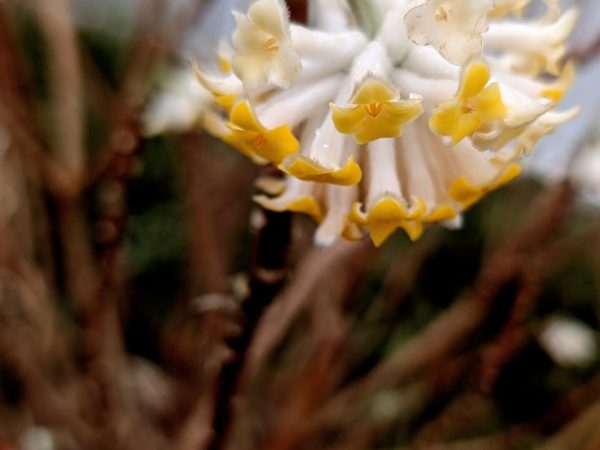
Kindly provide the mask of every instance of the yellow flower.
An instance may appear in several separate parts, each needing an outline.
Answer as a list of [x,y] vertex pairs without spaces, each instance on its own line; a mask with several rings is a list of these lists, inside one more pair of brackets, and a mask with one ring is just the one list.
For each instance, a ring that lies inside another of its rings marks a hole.
[[455,98],[439,105],[434,111],[429,121],[431,130],[442,136],[450,136],[453,145],[480,129],[485,123],[503,119],[507,115],[508,111],[502,100],[499,87],[497,83],[486,86],[490,78],[489,68],[482,62],[472,62],[466,67],[459,90]]
[[350,186],[358,184],[362,178],[362,172],[359,166],[351,156],[347,161],[346,165],[338,169],[327,168],[321,165],[316,161],[313,161],[302,155],[297,155],[292,157],[284,164],[279,167],[284,172],[304,181],[311,181],[334,184],[344,186]]
[[423,234],[423,223],[416,219],[426,211],[426,205],[421,201],[416,200],[414,206],[409,209],[405,208],[399,201],[394,198],[388,197],[380,200],[371,208],[365,214],[361,209],[361,204],[356,202],[353,208],[351,218],[357,223],[367,228],[374,245],[379,246],[398,228],[404,229],[412,241],[417,239]]
[[378,80],[369,77],[360,87],[354,96],[349,102],[349,106],[342,108],[330,103],[333,114],[333,120],[337,130],[341,133],[352,134],[358,144],[364,144],[382,138],[400,137],[403,125],[413,121],[424,112],[419,100],[401,100],[394,90]]
[[230,120],[226,125],[230,133],[223,136],[223,140],[234,147],[247,156],[251,158],[256,162],[264,164],[268,162],[279,164],[285,157],[298,151],[300,145],[287,126],[281,126],[270,130],[261,125],[256,118],[248,102],[243,100],[232,108]]
[[521,174],[521,167],[517,164],[512,163],[505,168],[493,182],[485,185],[477,186],[469,182],[465,176],[461,177],[453,182],[449,191],[452,198],[461,204],[462,208],[466,209],[475,203],[486,194],[508,183]]

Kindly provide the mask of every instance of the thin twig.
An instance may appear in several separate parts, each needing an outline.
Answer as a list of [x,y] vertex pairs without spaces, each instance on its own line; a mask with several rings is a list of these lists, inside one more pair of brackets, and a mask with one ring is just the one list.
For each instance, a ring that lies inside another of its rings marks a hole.
[[267,311],[258,326],[257,334],[250,351],[250,370],[255,373],[285,336],[295,318],[302,310],[310,305],[315,299],[313,293],[316,287],[325,277],[330,276],[330,271],[343,262],[352,260],[369,261],[374,253],[372,245],[366,241],[352,243],[348,242],[339,242],[329,249],[314,249],[305,256],[299,266],[295,271],[293,282],[289,284],[279,298]]
[[44,0],[38,0],[36,11],[48,46],[52,84],[55,108],[54,120],[57,128],[58,143],[55,147],[56,153],[70,176],[74,179],[76,183],[81,183],[85,169],[85,154],[83,150],[83,119],[82,98],[83,93],[79,59],[75,31],[73,26],[70,5],[68,0],[55,0],[51,2]]
[[287,272],[285,266],[287,253],[290,240],[290,225],[291,217],[289,213],[278,213],[265,211],[266,223],[259,232],[254,259],[250,272],[250,296],[242,303],[243,315],[242,333],[237,337],[227,342],[236,355],[230,363],[225,364],[222,368],[218,379],[213,420],[213,437],[207,447],[208,450],[223,450],[226,446],[233,429],[236,415],[235,400],[240,384],[246,369],[248,350],[255,335],[256,327],[266,308],[273,300],[283,285]]
[[354,399],[368,396],[377,390],[404,383],[456,351],[470,332],[477,328],[485,318],[491,305],[504,285],[518,274],[531,248],[536,247],[551,238],[559,227],[569,207],[572,194],[571,187],[565,184],[552,189],[541,197],[530,220],[512,240],[503,245],[484,265],[471,293],[458,301],[446,312],[436,319],[424,330],[377,366],[366,378],[346,388],[332,400],[328,406],[323,408],[319,416],[323,419],[344,410]]

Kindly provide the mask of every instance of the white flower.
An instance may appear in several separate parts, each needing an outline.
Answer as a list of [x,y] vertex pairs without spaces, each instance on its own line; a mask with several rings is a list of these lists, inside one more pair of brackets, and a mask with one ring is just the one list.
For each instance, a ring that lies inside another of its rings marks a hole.
[[214,103],[212,93],[200,85],[189,68],[173,70],[166,78],[163,88],[151,100],[142,117],[142,121],[145,134],[150,136],[168,132],[181,132],[190,130],[199,124],[205,111],[212,107]]
[[39,427],[31,427],[24,432],[20,438],[20,447],[24,450],[54,450],[56,447],[55,439],[50,429]]
[[597,136],[585,145],[576,157],[571,168],[570,177],[574,185],[582,195],[583,200],[587,201],[595,205],[600,205],[600,138]]
[[238,26],[232,38],[235,51],[233,59],[233,68],[236,74],[243,82],[246,89],[252,90],[267,82],[282,88],[287,88],[301,71],[301,63],[291,44],[289,29],[289,16],[283,0],[257,0],[249,9],[246,16],[238,12],[233,12]]
[[448,61],[459,65],[463,64],[472,56],[479,54],[482,48],[482,33],[488,30],[487,17],[494,5],[492,0],[427,0],[424,4],[411,9],[406,15],[405,19],[409,38],[418,45],[431,45],[439,51]]
[[598,355],[597,336],[593,329],[578,320],[562,317],[553,317],[546,322],[538,338],[541,345],[557,364],[564,366],[586,367],[596,359]]
[[[378,30],[373,36],[356,28],[359,21],[347,13],[357,0],[314,0],[311,28],[287,23],[280,35],[287,37],[288,54],[297,55],[301,64],[289,63],[290,83],[284,88],[265,72],[249,84],[244,71],[254,72],[254,58],[264,58],[264,52],[254,43],[265,40],[250,34],[243,43],[249,63],[240,64],[234,74],[215,76],[198,70],[198,79],[218,98],[227,97],[221,118],[213,117],[211,131],[260,164],[273,163],[289,176],[276,190],[272,187],[256,199],[267,209],[303,211],[321,223],[316,240],[325,245],[339,236],[353,238],[365,230],[378,246],[397,228],[405,230],[411,239],[417,239],[430,222],[459,221],[460,213],[488,193],[516,177],[520,172],[520,160],[540,138],[571,117],[575,111],[558,112],[554,109],[574,79],[573,65],[563,65],[554,77],[539,78],[540,71],[555,72],[574,13],[568,12],[552,23],[546,19],[532,23],[496,19],[498,5],[508,8],[505,13],[512,13],[521,3],[505,0],[502,5],[487,1],[366,0],[359,6],[373,8],[369,17],[383,17],[382,22],[365,28]],[[512,37],[500,37],[513,28],[529,43],[517,48]],[[242,34],[236,35],[238,49],[242,47]],[[260,0],[252,5],[250,11],[267,0]],[[527,54],[532,67],[523,66]],[[296,76],[295,70],[300,64],[303,70]],[[443,45],[450,41],[460,45]]]

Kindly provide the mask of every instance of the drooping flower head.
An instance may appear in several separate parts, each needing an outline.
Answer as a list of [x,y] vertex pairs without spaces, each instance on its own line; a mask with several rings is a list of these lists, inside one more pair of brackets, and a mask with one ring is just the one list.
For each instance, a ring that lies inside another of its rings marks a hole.
[[[288,175],[283,181],[259,183],[266,193],[255,198],[264,208],[304,212],[320,222],[315,241],[327,245],[340,236],[353,239],[367,232],[377,246],[399,227],[413,239],[417,239],[430,222],[457,222],[462,212],[486,194],[520,175],[520,158],[531,152],[538,140],[574,115],[575,111],[555,112],[555,107],[574,80],[573,64],[563,63],[564,43],[577,18],[574,10],[561,14],[556,0],[546,0],[548,14],[532,22],[519,17],[528,0],[313,0],[310,28],[291,23],[283,0],[256,0],[245,14],[235,12],[238,27],[234,34],[231,68],[218,76],[195,70],[200,82],[224,109],[210,123],[209,130],[260,164],[272,163]],[[371,26],[359,28],[367,17]]]

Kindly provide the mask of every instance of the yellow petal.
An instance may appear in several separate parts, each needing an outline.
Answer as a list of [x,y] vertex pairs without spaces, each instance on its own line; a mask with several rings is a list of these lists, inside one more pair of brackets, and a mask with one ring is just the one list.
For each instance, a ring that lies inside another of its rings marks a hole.
[[359,165],[354,161],[353,156],[349,158],[345,166],[339,169],[326,168],[311,160],[299,154],[278,167],[283,171],[302,180],[348,186],[358,184],[362,178],[362,172]]
[[321,209],[319,205],[316,200],[312,197],[306,197],[292,203],[288,206],[288,210],[293,212],[304,213],[312,217],[317,223],[321,222],[322,218],[322,214]]
[[367,226],[372,240],[376,246],[380,246],[396,229],[401,228],[408,234],[411,240],[415,240],[419,238],[423,231],[423,224],[417,218],[423,215],[426,209],[425,203],[419,199],[414,199],[414,206],[408,209],[395,199],[390,197],[386,197],[375,204],[371,209],[365,219],[360,210],[353,210],[352,217],[355,218],[358,214],[358,219],[363,222]]
[[443,136],[450,136],[458,126],[461,116],[460,105],[454,99],[441,104],[437,107],[435,109],[429,121],[429,125],[431,130],[436,133]]
[[281,204],[281,202],[277,202],[277,198],[273,199],[263,195],[257,195],[253,199],[264,208],[270,210],[279,212],[288,211],[307,214],[317,222],[321,222],[322,218],[322,211],[320,206],[316,200],[313,197],[309,196],[304,197],[294,200],[287,204]]
[[409,220],[404,220],[396,222],[374,222],[370,224],[368,228],[371,239],[376,247],[380,247],[383,243],[396,229],[400,228],[404,230],[412,241],[416,241],[422,236],[424,229],[423,223],[421,221]]
[[476,61],[469,64],[465,70],[460,89],[457,97],[463,100],[473,97],[481,92],[490,79],[490,72],[488,67],[483,63],[479,61]]
[[452,140],[453,144],[456,144],[466,137],[479,129],[482,125],[482,121],[477,113],[462,114],[460,118],[456,127],[451,135]]
[[227,125],[231,132],[222,138],[225,142],[233,146],[249,157],[256,161],[256,157],[279,165],[286,157],[298,151],[299,147],[299,143],[287,126],[281,126],[271,130],[267,129],[260,124],[256,118],[248,102],[244,101],[237,104],[232,110],[230,116],[230,121]]
[[470,100],[470,101],[482,122],[494,121],[503,119],[507,115],[508,111],[507,107],[503,103],[498,83],[494,83],[482,90],[477,96]]
[[265,132],[265,138],[267,142],[264,146],[255,148],[255,153],[275,164],[279,164],[287,157],[295,153],[299,150],[299,143],[291,131],[288,126],[282,126]]
[[349,103],[356,105],[362,105],[377,102],[382,103],[390,101],[394,99],[398,96],[397,93],[380,81],[372,78],[369,78],[364,81],[354,96]]
[[460,203],[463,208],[467,208],[475,203],[487,193],[509,182],[515,178],[521,173],[521,169],[519,165],[512,163],[507,166],[499,176],[487,185],[480,186],[476,186],[469,182],[466,177],[460,177],[452,183],[449,189],[450,197]]
[[359,226],[349,221],[345,226],[342,235],[345,239],[353,241],[361,239],[364,235]]
[[554,102],[557,103],[561,101],[567,91],[572,87],[575,76],[575,64],[570,60],[564,67],[558,79],[554,82],[546,87],[541,93],[541,95],[548,98]]
[[369,225],[369,234],[373,242],[376,247],[380,247],[383,243],[398,227],[397,223],[389,222],[376,222]]
[[266,129],[260,125],[253,112],[252,109],[247,101],[242,101],[237,104],[232,110],[230,114],[230,123],[234,126],[246,131],[265,131]]
[[227,74],[231,73],[232,69],[232,65],[231,60],[221,55],[218,55],[218,64],[220,69],[223,73]]
[[261,165],[265,165],[269,163],[269,161],[255,154],[253,147],[250,145],[243,139],[240,136],[230,132],[230,133],[220,137],[225,143],[231,146],[250,159],[255,163]]
[[422,220],[425,222],[430,223],[437,222],[454,219],[458,214],[457,210],[453,206],[448,204],[444,204],[437,207]]
[[432,131],[442,136],[450,136],[454,145],[481,128],[485,123],[502,119],[509,113],[502,100],[498,83],[485,87],[490,77],[489,69],[481,62],[473,62],[466,67],[461,87],[456,98],[438,105],[430,118],[429,124]]
[[368,225],[369,221],[368,222],[367,216],[362,210],[362,204],[359,202],[355,202],[352,206],[350,216],[350,220],[360,225],[364,226]]
[[216,103],[222,108],[227,111],[231,109],[237,98],[237,94],[213,94]]
[[419,239],[422,235],[424,231],[424,227],[422,221],[404,221],[400,226],[407,234],[411,241],[415,241]]
[[347,134],[352,134],[353,130],[356,128],[363,117],[362,107],[358,106],[345,108],[339,108],[331,102],[330,107],[332,111],[332,117],[335,127],[340,133]]
[[405,219],[409,217],[408,211],[395,199],[388,197],[378,201],[369,212],[368,215],[368,220],[370,223],[375,222],[397,222]]

